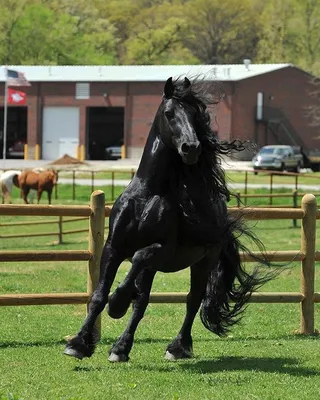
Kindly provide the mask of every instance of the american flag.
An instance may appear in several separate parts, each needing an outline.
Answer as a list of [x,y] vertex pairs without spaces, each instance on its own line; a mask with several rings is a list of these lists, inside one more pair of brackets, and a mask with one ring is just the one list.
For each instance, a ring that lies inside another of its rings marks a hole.
[[9,69],[7,69],[7,85],[10,86],[31,86],[30,82],[26,79],[24,73],[17,71]]

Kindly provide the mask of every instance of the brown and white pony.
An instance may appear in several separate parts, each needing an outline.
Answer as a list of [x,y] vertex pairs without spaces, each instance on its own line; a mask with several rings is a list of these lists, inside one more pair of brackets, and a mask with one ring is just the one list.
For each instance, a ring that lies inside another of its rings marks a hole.
[[58,175],[57,171],[53,170],[46,170],[38,172],[31,170],[24,170],[18,177],[18,184],[21,190],[21,196],[26,204],[28,204],[27,196],[30,190],[32,189],[36,190],[37,194],[37,201],[39,205],[43,190],[48,193],[48,201],[51,205],[51,197],[53,188],[57,183],[58,179]]

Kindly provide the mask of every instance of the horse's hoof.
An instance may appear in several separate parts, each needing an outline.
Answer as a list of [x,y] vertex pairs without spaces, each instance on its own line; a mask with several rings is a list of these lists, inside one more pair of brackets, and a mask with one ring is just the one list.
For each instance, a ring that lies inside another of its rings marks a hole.
[[109,361],[112,362],[116,363],[117,362],[127,362],[129,359],[129,357],[123,354],[119,354],[111,353],[110,354],[108,358]]
[[95,345],[93,343],[87,344],[83,339],[76,336],[69,340],[65,348],[64,353],[65,354],[67,355],[78,359],[81,360],[86,357],[90,358],[93,354],[95,349]]
[[178,359],[173,355],[173,354],[168,351],[166,351],[165,355],[165,359],[169,360],[170,361],[174,361]]
[[176,355],[172,353],[167,350],[165,354],[165,359],[169,360],[170,361],[175,361],[180,359],[184,359],[193,358],[193,353],[190,351],[184,351],[182,354],[182,352],[178,355]]
[[64,354],[78,359],[81,360],[85,357],[83,353],[82,353],[78,350],[74,348],[67,346],[64,351]]

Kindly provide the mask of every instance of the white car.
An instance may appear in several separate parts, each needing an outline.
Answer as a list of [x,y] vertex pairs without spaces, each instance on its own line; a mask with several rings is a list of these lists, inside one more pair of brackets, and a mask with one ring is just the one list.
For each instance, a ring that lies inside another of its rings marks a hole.
[[122,146],[118,145],[114,145],[116,146],[110,146],[105,148],[105,159],[108,160],[114,160],[121,159],[122,155],[122,151],[121,150]]
[[269,145],[261,148],[257,154],[253,157],[252,161],[252,165],[255,172],[259,170],[275,170],[279,171],[290,170],[296,172],[300,172],[300,170],[303,166],[303,156],[300,151],[300,149],[289,145]]

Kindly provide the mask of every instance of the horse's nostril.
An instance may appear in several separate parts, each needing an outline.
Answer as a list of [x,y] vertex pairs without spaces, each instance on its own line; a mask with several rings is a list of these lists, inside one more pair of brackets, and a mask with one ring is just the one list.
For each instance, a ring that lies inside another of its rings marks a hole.
[[199,143],[195,144],[191,144],[183,143],[181,147],[181,151],[185,154],[193,153],[194,154],[199,154],[201,151],[201,144]]
[[188,153],[190,148],[190,147],[187,143],[183,143],[181,147],[181,151],[184,153]]

